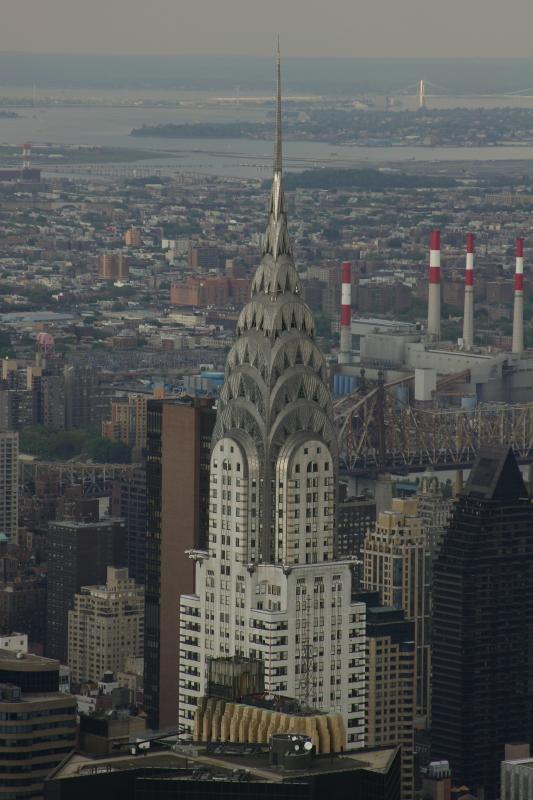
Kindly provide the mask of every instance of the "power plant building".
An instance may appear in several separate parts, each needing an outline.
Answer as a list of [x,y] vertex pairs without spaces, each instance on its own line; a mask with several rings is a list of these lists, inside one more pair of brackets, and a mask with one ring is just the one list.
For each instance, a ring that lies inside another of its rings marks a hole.
[[[335,379],[339,384],[338,375],[350,376],[357,386],[360,381],[360,370],[364,368],[366,380],[376,380],[381,372],[387,382],[414,377],[417,370],[420,382],[426,370],[425,381],[432,380],[435,388],[414,394],[415,399],[427,403],[435,399],[437,384],[441,378],[453,376],[455,403],[461,403],[461,397],[475,398],[479,402],[528,403],[533,389],[533,359],[526,354],[524,340],[524,239],[516,239],[516,260],[514,284],[513,339],[511,352],[477,345],[475,341],[474,316],[475,289],[474,278],[474,239],[472,233],[467,235],[464,289],[463,336],[456,342],[441,341],[441,288],[446,285],[441,276],[441,244],[440,231],[433,231],[430,238],[430,262],[428,284],[428,323],[425,329],[419,325],[388,320],[357,318],[351,319],[351,359],[346,354],[346,344],[341,345]],[[453,403],[448,395],[447,404]]]

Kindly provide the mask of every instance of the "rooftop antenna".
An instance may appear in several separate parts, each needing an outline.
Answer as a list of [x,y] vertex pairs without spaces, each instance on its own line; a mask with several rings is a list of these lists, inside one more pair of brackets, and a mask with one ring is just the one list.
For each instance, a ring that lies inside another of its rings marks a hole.
[[274,166],[274,172],[282,172],[282,120],[281,97],[281,66],[280,43],[280,38],[278,33],[277,46],[277,87],[276,110],[276,130],[275,143]]
[[282,162],[282,121],[281,98],[281,63],[279,37],[278,35],[277,58],[276,125],[274,151],[273,180],[269,212],[269,221],[265,237],[263,241],[262,254],[270,253],[275,260],[282,254],[292,255],[292,250],[287,228],[287,220],[283,187]]

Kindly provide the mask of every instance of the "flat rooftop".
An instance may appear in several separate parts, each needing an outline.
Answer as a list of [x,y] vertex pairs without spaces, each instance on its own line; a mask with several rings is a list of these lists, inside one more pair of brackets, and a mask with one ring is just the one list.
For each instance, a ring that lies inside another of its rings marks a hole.
[[[97,757],[77,752],[66,758],[49,777],[49,779],[66,779],[100,772],[133,770],[150,768],[183,770],[201,766],[213,771],[214,774],[227,772],[230,779],[233,770],[246,770],[251,780],[266,780],[276,783],[323,774],[343,772],[364,769],[384,774],[389,768],[399,748],[392,748],[369,751],[356,751],[333,757],[329,755],[317,756],[310,767],[304,770],[285,770],[269,765],[269,752],[257,752],[261,746],[251,745],[251,755],[223,753],[233,748],[228,744],[220,746],[221,753],[216,752],[217,746],[212,747],[208,753],[205,745],[179,745],[179,752],[141,750],[139,755],[122,754]],[[167,777],[179,780],[185,776],[176,773]]]
[[529,769],[533,769],[533,757],[528,758],[520,759],[512,759],[504,760],[503,764],[508,764],[512,765],[519,766]]
[[[29,706],[36,704],[41,708],[51,706],[65,706],[67,704],[71,707],[75,708],[76,699],[75,696],[62,692],[56,692],[30,693],[22,692],[20,697],[11,699],[7,698],[0,698],[0,707],[3,711],[16,709],[22,706]],[[63,712],[67,712],[66,706]],[[7,709],[8,705],[11,708]]]
[[219,755],[212,753],[201,757],[201,763],[206,766],[252,771],[257,778],[264,779],[274,782],[282,782],[298,777],[303,778],[309,776],[350,771],[361,769],[368,769],[378,772],[386,771],[396,752],[396,748],[385,750],[347,753],[337,756],[325,755],[315,757],[310,768],[302,770],[293,769],[284,771],[277,766],[270,766],[268,753],[247,756],[231,755]]
[[97,527],[110,527],[117,523],[122,523],[125,521],[120,517],[115,517],[107,516],[97,520],[92,521],[74,520],[52,520],[53,527],[57,528],[58,527],[68,529],[91,529]]
[[59,670],[59,661],[29,653],[19,653],[2,649],[0,652],[0,670],[29,671],[48,671]]

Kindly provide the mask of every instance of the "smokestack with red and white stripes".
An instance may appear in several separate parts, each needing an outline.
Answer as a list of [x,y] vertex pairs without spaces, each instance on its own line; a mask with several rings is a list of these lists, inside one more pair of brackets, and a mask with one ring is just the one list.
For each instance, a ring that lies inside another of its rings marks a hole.
[[428,314],[427,331],[430,337],[438,341],[441,334],[441,297],[440,274],[441,253],[440,252],[440,231],[436,230],[431,232],[430,241],[429,287],[428,298]]
[[352,345],[351,322],[351,262],[344,261],[341,266],[342,283],[341,294],[340,338],[340,348],[338,362],[341,364],[349,364],[352,360]]
[[466,350],[470,350],[473,346],[474,342],[474,291],[473,287],[474,271],[474,237],[472,233],[467,233],[465,281],[464,314],[463,321],[463,344]]
[[524,350],[523,316],[524,297],[523,296],[523,265],[524,261],[523,254],[524,238],[516,238],[516,262],[515,275],[514,298],[513,331],[512,348],[512,352],[518,355],[522,355]]

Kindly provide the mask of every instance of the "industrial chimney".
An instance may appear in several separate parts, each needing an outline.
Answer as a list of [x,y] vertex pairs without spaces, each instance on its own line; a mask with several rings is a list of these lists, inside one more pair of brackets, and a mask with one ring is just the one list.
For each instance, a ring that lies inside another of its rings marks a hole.
[[352,359],[351,311],[351,262],[344,261],[341,266],[342,283],[341,294],[340,338],[340,350],[338,360],[339,364],[350,364]]
[[428,296],[428,316],[427,331],[430,337],[437,341],[440,339],[441,331],[441,322],[440,318],[441,308],[440,265],[440,231],[436,230],[431,232],[430,243],[429,287]]
[[522,355],[524,350],[523,318],[523,308],[524,304],[523,289],[523,252],[524,238],[516,238],[516,258],[514,302],[513,327],[512,352],[515,354]]
[[474,342],[474,292],[473,288],[474,268],[474,237],[472,233],[467,233],[467,239],[466,258],[465,281],[464,313],[463,324],[463,343],[466,350],[470,350],[473,346]]
[[27,142],[23,144],[22,151],[22,171],[23,175],[26,170],[30,170],[32,165],[32,147],[31,143]]

